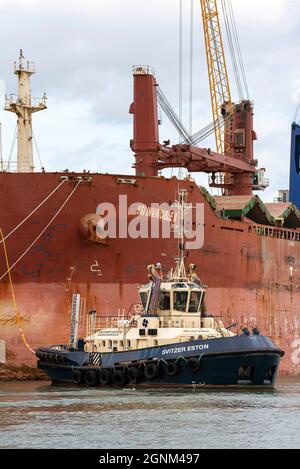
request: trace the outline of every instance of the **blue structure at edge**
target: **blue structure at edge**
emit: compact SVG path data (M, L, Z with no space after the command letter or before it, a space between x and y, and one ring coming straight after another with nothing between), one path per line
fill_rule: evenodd
M300 125L294 122L292 125L291 142L291 156L290 177L290 201L300 209Z

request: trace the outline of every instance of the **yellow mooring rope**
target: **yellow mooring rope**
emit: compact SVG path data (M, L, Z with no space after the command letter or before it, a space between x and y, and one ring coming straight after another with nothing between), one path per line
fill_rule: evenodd
M9 277L10 286L15 310L17 323L22 340L27 349L34 354L35 354L35 352L30 346L23 331L22 326L22 322L18 308L14 291L12 278L11 273L6 245L4 237L2 231L1 227L0 230L0 234L3 245L6 263L7 268L7 272Z

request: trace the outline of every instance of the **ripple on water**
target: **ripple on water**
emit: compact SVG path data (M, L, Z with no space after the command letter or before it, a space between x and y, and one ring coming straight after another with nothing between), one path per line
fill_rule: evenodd
M207 392L167 391L109 390L82 388L54 387L44 383L0 383L0 448L6 448L154 448L190 448L194 449L211 448L300 448L300 379L282 379L276 392Z

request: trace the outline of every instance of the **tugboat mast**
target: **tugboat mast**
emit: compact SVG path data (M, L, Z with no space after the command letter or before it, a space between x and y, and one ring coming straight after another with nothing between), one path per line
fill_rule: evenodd
M17 116L18 135L17 139L18 143L17 158L17 171L26 173L34 171L33 152L32 114L43 110L47 108L46 103L46 94L44 94L42 98L35 98L31 96L30 80L31 75L35 74L35 66L33 62L25 61L22 50L21 48L19 59L18 61L14 63L14 72L18 77L18 95L6 95L5 100L5 110L16 114Z
M171 273L171 278L175 280L182 280L187 278L185 266L185 207L187 198L187 194L186 190L179 190L178 195L178 200L176 203L179 209L178 212L178 244L178 256L179 257L175 258L176 264L175 268Z

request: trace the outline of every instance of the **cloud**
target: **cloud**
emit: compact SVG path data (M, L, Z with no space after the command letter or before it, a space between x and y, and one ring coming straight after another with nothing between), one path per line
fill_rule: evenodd
M171 0L144 2L137 0L111 0L107 2L96 0L74 1L0 0L1 27L0 36L2 47L0 61L1 94L5 86L7 92L16 92L16 78L12 72L12 63L22 46L27 58L36 61L38 74L32 78L32 94L40 97L45 90L49 96L48 110L34 116L34 129L44 164L49 171L63 169L61 161L71 169L88 169L109 172L132 172L133 156L129 148L129 141L132 135L132 117L127 113L132 99L132 85L131 68L133 64L149 64L155 67L157 79L174 108L178 110L178 2ZM259 138L256 151L261 167L267 167L272 186L263 197L270 200L277 190L288 186L290 126L295 111L300 75L298 32L300 17L299 0L273 0L269 2L232 0L234 8L251 96L255 103L255 125ZM200 9L198 0L195 4L194 93L194 131L212 122ZM189 2L184 2L184 118L187 126L189 106ZM4 154L8 155L15 124L15 117L1 110L0 119L3 123ZM174 143L179 138L165 119L160 131L162 140L170 137ZM213 146L213 138L204 145ZM201 183L206 177L196 177ZM233 77L229 66L232 84Z

